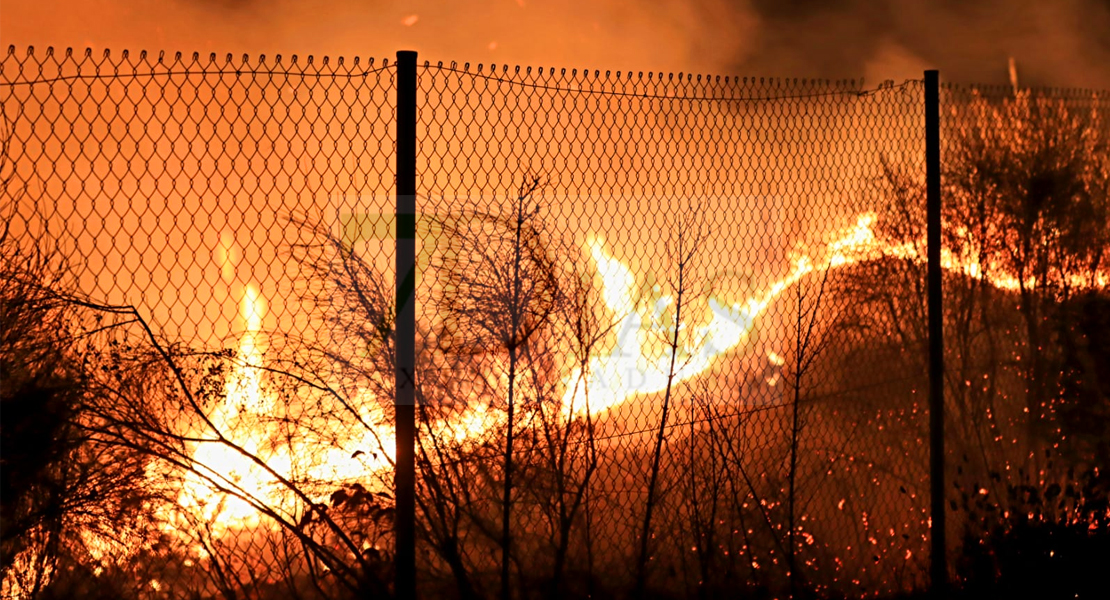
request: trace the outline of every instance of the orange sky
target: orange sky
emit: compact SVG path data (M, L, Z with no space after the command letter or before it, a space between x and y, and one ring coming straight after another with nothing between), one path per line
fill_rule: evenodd
M114 0L6 0L0 9L0 38L3 44L91 48L239 52L389 57L398 49L417 49L425 59L489 62L543 66L594 67L708 72L721 70L738 52L745 26L722 1L691 3L667 0L643 4L610 1L590 4L567 1L493 0L466 3L414 1L357 2L344 0L325 4L313 2L258 2L227 0L173 0L145 3ZM588 12L578 6L593 6Z
M399 49L417 49L424 59L534 66L727 74L763 77L863 78L872 86L888 79L920 78L923 68L939 68L947 81L1008 84L1008 58L1016 58L1022 84L1110 89L1110 0L974 0L940 3L931 0L594 0L587 2L571 0L334 0L326 3L297 0L160 0L152 3L123 0L6 0L0 4L0 44L105 49L153 50L378 57L391 57Z

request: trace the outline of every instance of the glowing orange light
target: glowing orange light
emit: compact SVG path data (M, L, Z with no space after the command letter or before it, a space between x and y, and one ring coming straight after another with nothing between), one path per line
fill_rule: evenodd
M563 417L569 419L604 412L632 397L662 392L669 383L677 384L707 372L718 358L740 347L758 319L781 294L809 274L885 257L922 261L914 243L894 244L881 242L874 232L875 215L866 213L814 253L794 256L790 273L754 296L735 303L711 296L683 308L684 321L677 324L678 340L674 372L669 374L675 326L669 319L677 299L665 294L644 301L638 296L639 282L629 266L612 255L600 237L589 238L584 249L589 254L601 283L601 297L613 334L610 347L589 359L585 373L576 365L563 379ZM198 442L193 456L195 470L237 493L224 495L195 475L189 476L178 501L181 507L199 509L202 516L223 528L258 525L260 504L294 515L298 509L295 496L274 475L296 471L333 483L365 481L391 467L396 448L391 421L369 391L359 391L353 401L367 427L331 445L321 446L291 439L275 444L274 417L281 409L261 380L264 351L261 331L267 308L258 288L247 285L239 312L245 329L238 348L236 366L227 383L223 400L207 417L210 441ZM459 443L477 440L504 426L505 414L471 408L453 416L451 421L428 424L438 434ZM1022 283L972 261L973 253L958 254L942 251L943 268L973 277L982 277L1000 289L1017 289ZM219 262L225 280L234 274L232 240L221 239ZM781 354L768 352L768 362L780 368L787 361ZM358 452L364 448L380 448L381 452ZM843 511L844 499L836 506Z

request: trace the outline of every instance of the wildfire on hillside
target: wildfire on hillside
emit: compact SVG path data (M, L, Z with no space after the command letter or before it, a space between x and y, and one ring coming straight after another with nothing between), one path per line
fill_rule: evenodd
M689 317L681 323L675 372L670 375L667 314L674 312L675 297L661 293L652 302L638 298L637 276L627 264L612 256L602 237L592 237L583 250L592 261L600 285L608 327L614 332L608 350L590 358L586 376L580 367L571 367L562 380L564 418L572 419L601 414L634 397L662 392L668 384L688 381L710 370L717 360L740 349L757 320L785 292L808 275L883 257L923 262L922 243L885 244L874 233L875 215L866 212L815 252L796 254L789 273L755 296L737 301L711 296L686 309ZM390 469L396 452L391 423L368 395L359 402L373 430L345 438L333 445L315 446L291 437L282 440L273 397L262 385L265 343L262 326L266 303L256 286L245 286L239 315L244 325L234 370L226 385L223 400L210 414L208 429L220 436L196 444L193 458L197 471L235 491L227 495L193 474L178 499L183 508L200 508L204 517L222 530L259 525L259 506L269 506L295 516L299 499L278 478L292 476L294 457L301 475L337 483L381 480L382 472ZM459 442L481 439L489 430L504 426L504 414L474 406L433 427L442 435L449 435ZM958 257L946 249L942 254L943 268L974 278L983 277L998 289L1016 290L1020 284L1015 278L982 269L972 252ZM784 359L772 351L770 361L780 366ZM359 451L366 448L380 449L382 453ZM1105 285L1104 274L1094 285ZM1075 281L1080 287L1092 282Z

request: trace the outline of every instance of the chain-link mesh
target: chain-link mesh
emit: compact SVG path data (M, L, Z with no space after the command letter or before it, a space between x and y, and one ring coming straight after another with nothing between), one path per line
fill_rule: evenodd
M124 523L90 523L95 536L72 533L64 540L82 568L98 569L97 585L123 596L174 597L274 597L279 593L335 593L358 586L364 571L389 571L378 550L390 536L388 501L376 495L392 489L383 444L390 445L390 403L368 386L370 348L356 338L380 323L344 321L358 301L375 302L392 287L390 234L363 242L372 260L359 272L344 248L364 230L386 232L393 211L394 71L389 62L278 57L16 52L10 48L3 62L5 259L17 262L37 244L66 263L63 290L104 305L71 327L68 338L97 341L78 352L91 381L84 424L92 434L88 453L125 444L151 457L127 496L107 498ZM40 547L26 547L6 573L5 594L25 596L42 576L66 596L68 563L34 563L49 552L48 534Z
M944 258L949 268L945 283L946 423L949 560L955 578L977 595L1081 596L1101 594L1097 565L1106 561L1110 528L1107 429L1110 362L1107 350L1110 226L1110 94L1088 90L1047 90L1012 87L947 85L942 88ZM992 590L980 574L983 570L1007 583Z
M684 595L787 589L791 571L798 586L847 591L912 588L921 584L926 545L927 450L923 407L913 394L927 383L914 370L885 368L887 348L871 351L861 338L844 289L860 261L878 250L872 224L882 206L892 170L918 182L924 180L921 83L868 90L851 83L721 79L704 76L463 68L438 64L421 68L419 188L428 194L419 207L428 225L425 251L436 277L419 294L427 368L469 388L437 420L467 423L466 431L447 438L423 431L425 489L462 489L463 509L429 519L429 539L444 572L486 592L499 590L501 550L508 544L512 586L554 589L556 594L620 594L637 588ZM449 469L437 465L439 453L452 457Z
M420 593L429 597L686 597L883 596L927 586L929 511L923 85L916 81L867 89L857 83L423 64L417 72L417 559ZM77 593L91 585L128 597L347 597L388 593L392 574L395 66L386 61L9 52L2 60L4 256L6 290L5 325L26 313L52 326L37 333L73 371L50 376L78 380L75 441L62 462L92 475L69 482L76 507L59 518L24 519L17 544L5 538L4 597ZM1106 286L1107 98L1093 93L1052 94L952 86L943 91L947 376L954 574L986 514L1018 511L999 499L1023 483L1010 470L1044 483L1106 448L1042 454L1085 417L1065 409L1062 358L1032 351L1057 333L1040 320L1070 298ZM1013 202L1041 184L1063 199L1033 236ZM16 515L32 514L52 496L32 485ZM1091 516L1078 500L1058 511L1076 523ZM5 345L5 369L14 369L25 346ZM26 296L42 301L41 313L14 310Z

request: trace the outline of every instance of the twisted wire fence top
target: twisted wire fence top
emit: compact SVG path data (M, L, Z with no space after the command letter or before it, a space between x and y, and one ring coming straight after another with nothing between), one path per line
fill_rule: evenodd
M747 78L425 62L417 67L417 249L418 517L421 581L430 593L489 595L497 588L501 551L512 554L514 587L523 597L547 586L566 594L624 593L635 586L691 598L706 589L782 593L804 586L820 593L859 595L913 590L925 584L929 527L924 282L924 114L922 81L866 87L862 82ZM23 251L42 244L60 247L70 288L100 304L133 306L182 366L175 386L196 386L197 403L175 391L159 397L165 426L130 424L160 445L149 469L170 483L160 532L171 540L154 561L150 545L101 543L94 561L118 560L148 598L173 588L209 595L276 597L280 590L335 597L384 585L391 548L393 291L394 251L396 65L388 60L9 49L0 61L4 235ZM1096 182L1082 156L1103 156L1108 99L1104 92L945 85L941 92L946 174L946 267L959 299L1001 298L1024 282L1003 259L984 262L969 194L968 158L1003 146L1015 161L1037 155L1038 123L1050 122L1075 135L1069 168ZM976 476L1011 463L1003 438L1026 453L1035 444L1015 433L1026 413L953 378L959 441L984 440ZM998 378L1012 401L1022 380L1007 372ZM5 594L19 596L27 581L6 573ZM1084 275L1105 288L1105 267ZM1076 272L1059 271L1056 281L1071 284Z
M836 273L835 247L883 209L886 169L923 181L921 82L865 90L856 82L739 79L426 64L420 70L418 187L429 195L418 207L427 218L425 243L436 240L438 279L424 286L425 344L443 354L430 362L487 393L473 397L489 427L466 431L456 463L470 464L466 477L502 479L511 468L529 482L510 494L513 543L541 573L553 568L542 549L566 547L577 573L606 572L629 586L636 578L642 536L667 538L646 546L657 585L688 591L699 586L693 563L714 564L741 580L760 581L759 564L783 574L792 559L828 585L913 586L920 582L925 523L922 482L926 477L920 405L911 399L882 406L882 395L925 383L872 357L855 380L837 379L839 353L854 347L850 338L832 339L843 298L810 271ZM552 316L527 345L554 351L563 365L552 374L545 358L514 353L514 292L539 300L565 297L584 276L592 291L595 344L582 354L582 331ZM591 499L575 516L580 536L562 542L548 524L574 503L580 489ZM491 559L503 541L494 536L462 548L475 573L496 572ZM496 489L485 488L490 504L468 508L492 524L505 506ZM856 433L892 417L907 421L887 438ZM514 277L481 277L482 264L518 265ZM892 561L909 566L897 583L882 573ZM795 342L816 324L825 341L809 340L801 351ZM732 462L735 481L708 467L713 461ZM456 483L457 474L432 467L425 477ZM787 557L783 549L795 540L810 552ZM502 310L501 329L477 315ZM516 398L503 383L508 377L528 391ZM505 432L511 425L517 438L510 454ZM503 384L486 382L492 369ZM793 422L795 405L807 413ZM508 284L526 273L523 287Z
M334 223L340 207L330 205L331 199L361 195L384 200L392 188L391 73L388 62L298 59L201 55L57 53L17 56L11 48L4 60L5 195L22 198L17 210L39 210L46 220L38 224L70 239L81 258L82 289L112 303L143 305L169 337L216 343L230 332L239 310L235 300L215 299L213 294L243 295L234 287L261 286L267 296L287 284L282 247L295 237L289 218L295 216ZM267 319L291 319L295 310L274 302Z

